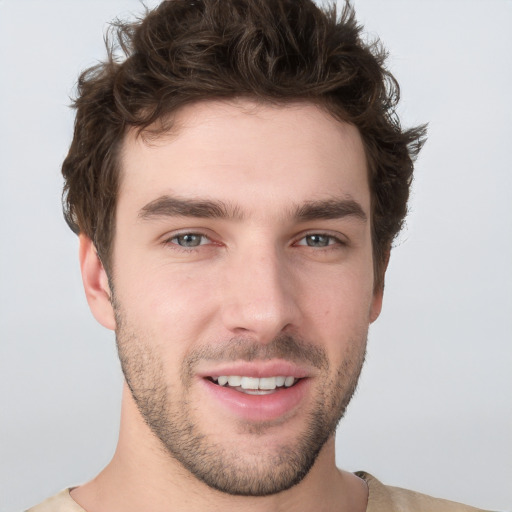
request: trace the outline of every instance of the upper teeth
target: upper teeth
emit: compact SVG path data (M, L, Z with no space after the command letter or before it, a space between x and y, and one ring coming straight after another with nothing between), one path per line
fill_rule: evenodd
M232 387L241 387L242 389L259 390L273 390L277 387L283 387L281 386L290 387L295 383L296 379L291 376L287 376L265 377L261 378L242 376L219 376L212 379L222 386L227 384Z

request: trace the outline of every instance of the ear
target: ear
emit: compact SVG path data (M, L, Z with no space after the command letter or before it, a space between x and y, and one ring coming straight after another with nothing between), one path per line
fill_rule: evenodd
M108 329L115 330L116 326L114 311L111 302L111 291L108 282L108 277L94 245L90 238L83 234L79 236L80 245L79 250L79 256L82 279L87 300L92 313L99 323Z
M384 256L384 260L382 264L382 278L379 285L374 288L372 301L370 311L369 319L372 324L379 316L381 312L382 308L384 287L385 275L389 263L390 255L390 247L388 247L386 251Z
M382 308L383 294L383 286L381 286L373 291L373 296L370 311L369 320L371 324L377 319L380 314Z

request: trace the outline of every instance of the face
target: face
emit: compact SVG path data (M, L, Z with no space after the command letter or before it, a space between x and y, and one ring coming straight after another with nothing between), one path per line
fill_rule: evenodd
M354 127L337 121L312 104L273 106L240 102L203 102L182 109L174 120L172 132L150 141L129 133L124 144L113 256L113 291L119 352L125 377L140 412L169 455L209 486L231 494L264 495L282 491L299 482L308 472L327 439L332 435L354 390L364 358L368 325L379 313L380 295L374 293L370 217L370 200L364 152L360 136Z

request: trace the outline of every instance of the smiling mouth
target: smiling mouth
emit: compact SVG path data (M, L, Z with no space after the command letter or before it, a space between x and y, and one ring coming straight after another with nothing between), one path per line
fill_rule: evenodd
M208 379L222 387L228 387L239 392L252 395L262 395L271 394L283 389L289 388L295 385L300 379L290 376L261 377L263 378L243 376L213 376Z

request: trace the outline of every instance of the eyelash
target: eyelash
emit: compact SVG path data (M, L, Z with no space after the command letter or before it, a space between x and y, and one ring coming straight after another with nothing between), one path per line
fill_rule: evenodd
M348 244L339 237L328 233L318 232L312 232L303 235L294 245L297 245L327 250L337 248L341 246L345 246ZM323 238L327 239L327 244L315 247L307 244L308 237L316 237ZM306 243L298 243L303 241L306 241Z
M165 239L162 243L167 246L172 245L174 250L177 250L190 253L199 250L199 247L212 244L212 239L203 233L193 232L182 232ZM311 232L301 236L293 245L313 248L325 250L332 250L347 245L347 242L338 237L328 233L318 232ZM179 238L188 237L200 237L201 239L198 245L187 246L180 244L174 241ZM308 237L318 237L327 239L327 244L318 246L308 245L307 241ZM299 243L304 241L306 243Z
M206 240L212 242L211 238L206 235L202 233L194 232L184 232L180 233L174 234L171 237L167 238L162 243L167 246L172 245L174 250L177 250L185 252L192 252L196 250L201 246L209 244L207 243L202 243ZM173 241L179 238L188 237L200 237L201 239L200 243L195 246L188 246L182 245Z

